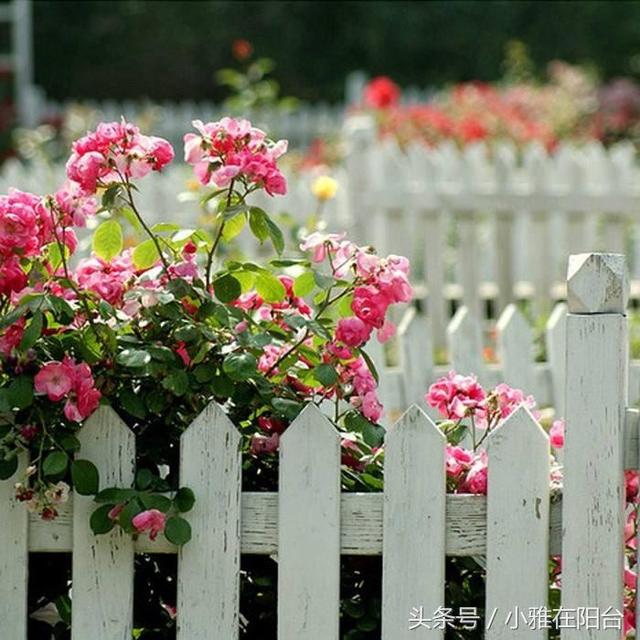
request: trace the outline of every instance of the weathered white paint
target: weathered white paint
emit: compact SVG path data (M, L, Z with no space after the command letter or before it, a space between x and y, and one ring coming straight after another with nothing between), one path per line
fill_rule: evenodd
M611 608L622 612L624 499L623 467L623 432L626 402L627 368L626 291L623 256L593 254L589 256L573 256L568 270L569 312L567 319L567 392L563 503L563 607L597 607L601 612ZM619 639L619 630L562 629L562 640L594 640Z
M215 628L215 637L224 640L237 639L239 631L239 604L241 472L240 434L219 405L211 403L182 435L180 457L180 485L192 488L197 498L193 510L184 515L192 526L192 540L180 550L178 571L177 636L178 640L207 640L211 638L212 620Z
M532 640L542 640L548 636L544 628L532 629L522 623L515 629L513 623L507 624L505 619L509 612L519 611L528 612L531 607L547 607L549 572L549 444L547 435L525 407L521 407L489 435L487 448L489 457L488 469L486 609L489 620L496 611L495 623L486 631L485 638L489 640L509 640L513 638L526 638Z
M15 638L15 640L27 640L27 590L28 556L28 513L24 505L16 500L14 485L22 479L27 460L23 460L14 476L5 481L0 481L0 546L0 625L7 638Z
M464 375L476 374L481 382L484 378L484 365L482 361L482 338L480 324L466 307L460 307L457 311L447 329L449 356L451 368Z
M134 546L130 536L117 528L108 534L96 536L92 532L89 525L90 516L97 506L92 497L75 495L73 514L73 558L72 562L73 582L72 640L120 640L131 637L133 620L133 562ZM82 458L89 460L95 464L100 474L101 488L116 486L121 487L131 487L134 477L135 453L135 436L110 407L102 406L87 421L78 435L81 444Z
M340 536L340 442L334 426L314 405L308 405L281 438L279 480L278 605L278 640L338 640L339 634Z
M385 470L383 532L382 634L383 640L411 640L417 634L408 622L411 610L423 606L425 612L431 613L444 606L446 501L445 438L432 421L416 406L412 406L388 432L385 441ZM420 635L434 640L444 638L444 630L420 629Z
M433 379L433 351L429 323L426 316L418 313L415 307L409 307L398 326L398 334L401 351L400 356L400 364L403 376L404 396L405 407L414 403L424 405L424 396Z
M564 416L565 412L566 378L566 329L567 305L560 302L554 309L547 323L545 335L545 340L552 395L552 404L556 411L556 416Z
M502 368L502 375L503 381L513 387L524 390L525 392L533 391L535 377L533 363L533 331L528 322L515 304L510 304L503 312L497 324L497 352Z

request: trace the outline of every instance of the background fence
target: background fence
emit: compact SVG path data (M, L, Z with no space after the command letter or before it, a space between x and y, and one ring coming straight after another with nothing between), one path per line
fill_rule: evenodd
M627 408L626 280L622 255L577 255L570 260L566 328L566 433L563 499L550 501L548 436L522 407L488 437L488 496L446 495L445 438L429 418L414 406L386 433L384 493L361 494L340 492L340 442L338 433L316 407L308 406L281 438L279 493L241 492L240 435L219 407L212 403L182 436L180 484L193 487L198 499L189 517L194 533L192 541L179 551L177 620L179 640L206 640L216 628L216 639L238 638L240 554L249 553L276 555L278 564L278 636L280 640L339 640L340 554L383 555L382 640L400 640L416 637L409 624L412 610L420 606L427 617L444 608L444 555L486 556L486 608L497 617L485 634L486 639L545 638L548 631L525 626L515 630L504 622L508 613L547 605L549 555L563 554L562 606L569 609L597 608L601 615L622 610L624 499L623 469L638 469L638 412ZM0 482L0 616L6 638L26 639L27 564L29 552L73 552L73 594L72 635L73 639L116 640L132 637L133 553L176 553L176 549L161 537L153 544L144 536L135 541L116 531L95 538L88 526L92 498L77 495L54 523L40 522L13 500L13 481ZM95 462L106 484L128 485L134 478L135 440L132 432L105 406L90 418L80 433L83 457ZM619 640L620 630L601 628L563 628L562 640ZM423 637L444 639L444 629L419 629Z

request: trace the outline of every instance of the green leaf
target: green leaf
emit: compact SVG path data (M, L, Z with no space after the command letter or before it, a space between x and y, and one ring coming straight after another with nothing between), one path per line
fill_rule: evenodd
M34 315L24 331L23 336L19 345L19 350L24 352L33 347L40 336L42 331L44 316L39 310Z
M32 405L34 395L33 388L33 383L31 378L27 376L20 376L14 380L7 389L7 401L11 407L20 410Z
M95 465L90 461L81 459L77 459L72 464L71 469L71 473L75 492L83 496L94 495L99 491L99 472Z
M81 446L79 440L75 435L71 434L65 434L60 437L59 442L60 444L67 452L74 453L79 451Z
M6 480L10 478L14 475L18 468L18 457L14 455L13 457L8 459L0 460L0 480Z
M136 499L133 499L127 503L121 512L119 518L120 525L127 533L132 533L136 530L132 523L133 518L144 510L144 508L140 501Z
M362 349L360 349L360 353L377 383L379 383L379 375L376 367L373 361L369 355Z
M379 447L383 443L386 430L381 426L368 421L363 430L363 439L370 447Z
M222 232L222 236L225 242L229 242L239 235L243 229L246 223L246 217L244 213L240 213L226 221Z
M102 207L107 210L111 208L114 204L117 197L121 189L121 184L114 184L106 189L102 197Z
M257 359L251 353L233 353L226 356L223 362L223 370L228 376L234 380L243 380L248 378L255 374L257 369Z
M335 384L338 380L338 374L335 368L328 364L321 364L313 369L313 375L316 380L326 387L329 387Z
M312 271L306 271L294 279L293 290L296 296L304 297L312 292L316 285L314 274Z
M166 389L170 391L177 396L182 396L189 389L189 378L187 373L182 370L175 370L163 379L161 385Z
M92 248L94 253L108 263L121 252L124 246L122 229L120 224L115 220L107 220L100 225L95 231L93 237Z
M141 494L139 498L145 509L156 509L164 513L168 513L173 505L172 500L166 496L159 494Z
M105 534L111 531L117 523L109 517L109 513L115 505L111 504L106 504L96 509L92 514L90 518L90 528L95 535Z
M149 488L153 482L155 476L150 469L143 468L139 470L136 474L136 486L138 489L143 491Z
M60 451L56 451L51 453L45 458L42 469L45 476L55 476L63 474L66 471L69 459L66 453Z
M257 274L255 282L256 292L267 302L280 302L285 298L286 290L284 286L276 276L267 271L264 271Z
M270 217L266 217L266 222L269 230L269 234L272 243L276 251L280 255L284 250L285 244L284 237L280 229Z
M178 510L183 513L190 511L193 507L195 503L195 494L190 488L186 487L181 487L178 491L174 499L174 502Z
M233 276L229 274L226 274L213 281L214 292L216 296L221 302L226 303L236 300L241 295L242 291L240 282Z
M117 355L116 361L126 367L136 368L144 366L150 362L151 356L147 351L134 349L125 349Z
M147 412L143 397L130 389L125 389L118 395L124 409L131 415L140 419L145 419Z
M111 488L107 488L101 491L95 496L94 501L98 503L109 503L113 504L126 502L137 495L137 490L132 489L117 488L113 487Z
M136 246L132 253L132 259L135 266L139 269L148 269L155 265L159 258L159 255L155 244L152 239L148 239Z
M293 400L282 398L275 398L270 402L276 411L285 417L291 420L295 419L301 411L303 407L302 403Z
M74 310L68 302L62 298L55 296L47 296L47 303L57 321L63 324L67 324L71 322L75 315Z
M250 228L255 237L262 243L269 238L269 229L266 222L267 214L261 209L256 207L252 207L249 212L249 220Z
M164 535L168 541L178 546L183 545L190 541L191 537L191 527L189 523L182 518L176 516L168 519L165 526Z
M249 221L250 227L255 237L262 243L267 239L270 238L273 245L278 254L281 254L284 249L284 236L279 228L268 215L264 210L253 206L249 211Z

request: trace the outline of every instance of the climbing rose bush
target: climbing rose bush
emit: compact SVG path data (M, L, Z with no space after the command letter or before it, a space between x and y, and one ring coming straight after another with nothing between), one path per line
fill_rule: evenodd
M213 123L194 122L195 132L184 135L184 157L202 186L202 206L216 217L213 228L183 229L171 222L150 226L136 204L136 183L174 160L174 150L166 140L141 134L136 126L125 121L102 124L74 143L65 182L56 193L42 197L13 189L0 200L0 478L14 477L22 459L29 461L16 487L16 498L47 521L56 518L72 487L80 494L95 496L96 508L90 523L95 533L105 533L117 525L133 535L147 534L153 540L162 532L177 545L189 541L189 525L181 516L198 499L189 488L178 486L177 446L181 434L211 401L219 402L243 434L243 452L251 470L245 486L273 476L280 436L307 403L329 408L337 429L345 433L345 455L374 455L382 439L382 406L377 395L377 374L364 348L371 337L386 341L396 329L387 319L391 306L411 300L408 260L397 256L379 257L371 248L356 246L343 235L314 233L302 239L285 258L284 235L267 212L250 204L249 195L262 189L271 196L286 193L286 181L277 164L287 147L286 141L272 141L248 121L225 118ZM133 487L103 487L96 466L84 458L77 434L101 403L112 406L137 435L137 477ZM260 243L272 243L275 257L263 263L221 259L221 252L246 226ZM77 255L76 229L91 224L92 255Z
M437 409L445 420L438 424L448 440L445 453L447 490L452 493L487 494L488 457L482 445L491 432L522 405L530 410L536 419L540 418L534 397L503 383L490 390L485 390L474 375L462 375L452 371L431 385L425 397L426 404ZM623 638L635 638L635 597L637 577L637 516L639 502L640 475L637 471L625 471L627 518L625 530L625 552ZM564 419L555 419L548 430L551 449L550 482L552 492L562 487L562 467L559 453L564 446ZM554 557L551 562L549 603L552 608L560 601L562 568L562 557ZM470 575L480 573L478 567L468 569L467 581ZM468 602L461 602L462 607Z

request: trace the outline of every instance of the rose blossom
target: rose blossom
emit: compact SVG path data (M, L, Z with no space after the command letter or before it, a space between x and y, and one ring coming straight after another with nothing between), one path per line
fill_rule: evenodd
M364 323L359 317L352 317L340 319L337 325L336 334L336 339L350 347L358 347L367 342L371 334L371 328Z
M149 537L151 541L155 540L158 534L164 531L166 520L165 514L155 508L141 512L132 519L132 523L139 534L149 530Z

